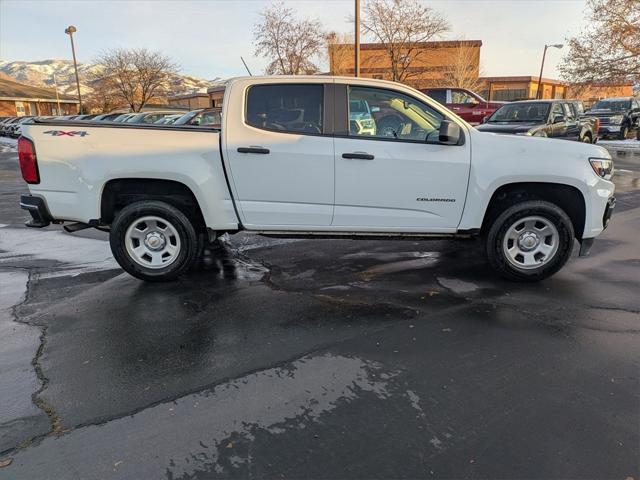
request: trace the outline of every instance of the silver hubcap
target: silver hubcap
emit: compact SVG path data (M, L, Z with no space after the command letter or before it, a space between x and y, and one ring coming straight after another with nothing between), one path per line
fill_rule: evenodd
M507 231L503 243L503 250L506 257L511 264L520 269L533 269L544 265L552 259L558 250L559 240L559 234L552 222L545 218L537 216L530 216L519 220L512 224Z
M162 218L154 216L146 216L134 221L127 230L125 237L126 249L130 257L137 263L147 268L155 269L165 267L171 264L178 257L181 247L179 235L175 227L170 223Z

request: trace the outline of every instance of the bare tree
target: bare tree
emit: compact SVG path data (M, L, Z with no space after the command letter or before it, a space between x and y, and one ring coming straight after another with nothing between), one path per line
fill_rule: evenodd
M113 81L109 77L105 77L100 74L90 76L88 82L92 90L85 98L85 103L89 112L94 113L107 113L123 105L124 103L117 90Z
M267 74L288 74L292 75L317 73L318 69L313 60L320 55L321 50L325 44L325 35L321 23L314 19L298 19L294 10L279 2L271 5L261 13L262 21L254 26L254 42L256 49L254 53L270 60L265 70Z
M448 86L464 88L474 91L481 90L484 84L480 79L481 74L480 65L480 52L479 48L467 45L464 40L460 40L460 45L454 52L449 69L444 76L444 81Z
M365 34L374 41L383 44L390 66L391 80L402 82L416 74L411 67L424 51L417 44L435 39L450 30L449 24L445 18L431 8L423 5L417 0L368 0L364 5L361 25Z
M103 75L121 99L134 111L139 111L152 99L164 96L167 90L167 84L171 75L177 73L178 67L166 56L159 52L153 52L146 49L124 49L120 48L108 51L99 56L96 62L104 66Z
M560 67L561 74L566 80L576 83L595 81L617 80L623 78L630 78L640 83L640 0L587 0L589 26L575 37L568 40L569 52Z

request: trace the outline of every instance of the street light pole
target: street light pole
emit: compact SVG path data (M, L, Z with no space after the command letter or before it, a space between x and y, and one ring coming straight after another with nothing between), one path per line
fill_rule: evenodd
M60 115L61 113L60 99L59 98L57 81L56 78L55 73L53 73L53 77L56 95L57 107L57 115Z
M542 90L541 92L543 70L544 66L547 49L550 47L561 49L564 46L561 44L557 44L547 45L545 44L542 60L537 90L536 95L536 99L541 99L542 97Z
M354 76L359 78L360 74L360 0L355 0L355 26L354 37L355 43L354 48L355 52L354 63Z
M65 29L65 33L69 35L70 37L75 73L79 104L79 113L82 113L82 101L80 87L78 72L74 43L73 39L73 35L77 30L75 26L71 25Z

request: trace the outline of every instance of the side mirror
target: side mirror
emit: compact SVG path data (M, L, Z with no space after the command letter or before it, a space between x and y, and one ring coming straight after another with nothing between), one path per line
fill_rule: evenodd
M488 119L489 119L489 115L485 115L487 116L484 116L481 122L483 124L487 123Z
M557 115L553 117L552 122L554 124L560 123L564 121L564 118L562 116L558 115Z
M442 120L439 131L439 143L447 145L456 145L459 143L461 136L461 130L459 125L449 120Z

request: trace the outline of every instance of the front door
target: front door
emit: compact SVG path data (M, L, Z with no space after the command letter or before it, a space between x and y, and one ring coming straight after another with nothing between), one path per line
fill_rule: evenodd
M565 112L566 138L572 140L580 140L580 135L582 126L577 114L573 106L569 103L564 103L563 105Z
M332 220L334 196L334 141L332 136L325 134L324 83L288 84L267 83L250 86L246 94L246 104L243 116L235 121L227 121L227 148L226 153L237 204L243 225L251 229L276 229L281 226L290 229L300 226L329 226Z
M448 146L438 143L439 128L444 115L420 100L394 90L368 87L336 85L336 90L346 87L348 99L349 133L335 138L335 203L333 229L361 231L395 230L405 232L439 231L444 232L455 231L461 218L466 195L470 165L470 144L468 135L463 145ZM358 112L351 112L351 106L358 105ZM365 110L371 112L368 116L359 112ZM340 124L341 119L336 119L336 125Z
M553 103L552 106L550 116L552 124L550 130L550 137L557 138L565 138L567 135L567 125L566 118L563 106L561 103Z

